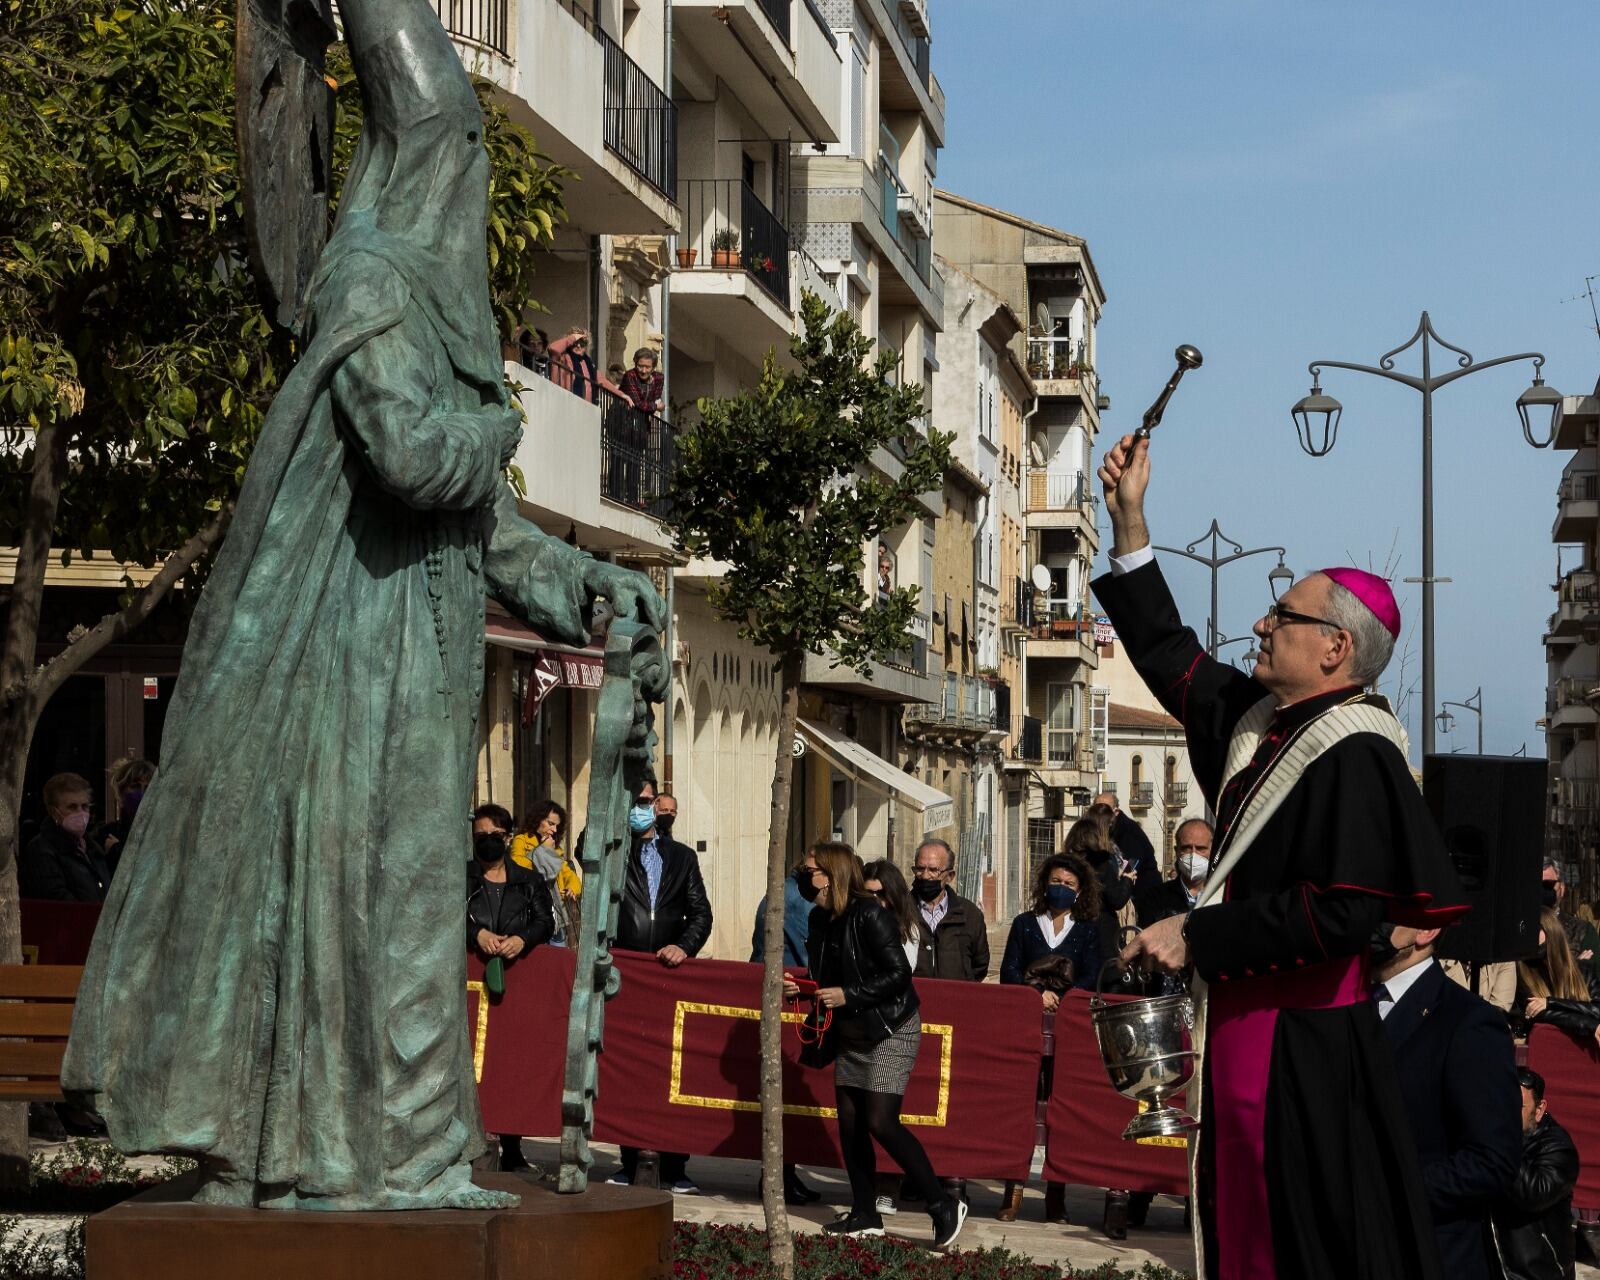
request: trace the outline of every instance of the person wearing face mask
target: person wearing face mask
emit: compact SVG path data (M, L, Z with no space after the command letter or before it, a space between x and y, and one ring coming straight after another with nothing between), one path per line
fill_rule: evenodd
M88 833L92 807L91 785L78 774L64 773L51 777L42 789L47 818L36 837L28 844L18 864L19 896L59 901L104 902L111 874L103 849Z
M700 951L710 936L713 917L697 856L692 848L671 838L661 825L657 811L658 791L649 779L642 786L628 817L632 841L613 945L620 949L651 953L664 967L675 968ZM659 1168L662 1186L680 1194L697 1194L699 1189L687 1175L687 1154L661 1152ZM618 1184L631 1184L637 1168L638 1148L622 1147L622 1169L608 1181ZM673 820L676 815L676 800L661 795Z
M1519 1098L1513 1044L1503 1015L1486 1001L1450 981L1432 955L1440 930L1385 923L1379 926L1371 942L1372 1002L1393 1052L1404 1108L1420 1160L1430 1215L1445 1275L1454 1280L1490 1280L1494 1275L1487 1223L1492 1207L1510 1185L1520 1162Z
M1589 981L1576 959L1554 908L1547 907L1542 910L1538 949L1534 956L1517 963L1518 993L1512 1020L1521 1035L1526 1035L1534 1022L1547 1022L1582 1040L1593 1038L1600 1043L1600 985Z
M98 841L104 850L107 864L111 874L115 876L123 845L127 839L135 816L146 791L153 781L156 773L156 765L141 758L127 758L118 761L112 768L110 780L112 792L118 797L118 817L93 830L93 838Z
M1214 830L1205 819L1195 818L1183 822L1175 833L1174 876L1153 886L1141 886L1135 891L1134 898L1138 926L1142 929L1163 919L1186 914L1194 908L1204 887L1209 870Z
M1005 985L1031 985L1040 992L1044 1014L1052 1015L1059 1006L1062 996L1072 985L1093 990L1102 964L1100 921L1100 879L1083 858L1062 852L1045 859L1038 869L1031 906L1013 919L1001 962L999 981ZM1065 1183L1051 1181L1046 1184L1045 1221L1065 1222ZM998 1221L1015 1222L1021 1207L1024 1182L1007 1180ZM1053 1076L1053 1057L1043 1059L1037 1097L1048 1098Z
M805 969L809 961L807 946L811 913L820 895L821 883L814 854L807 850L785 881L784 892L783 965L785 969ZM785 1203L797 1207L816 1202L822 1196L801 1179L796 1164L785 1163L783 1167ZM767 899L764 894L755 912L752 934L751 963L761 964L764 957L765 914Z
M507 967L522 955L552 938L554 915L550 892L542 874L509 860L511 814L501 806L490 804L479 807L473 814L473 856L467 864L467 943L486 961L486 983L491 994L503 989ZM521 1149L521 1135L500 1134L500 1170L511 1171L529 1167Z
M990 959L986 922L980 906L954 892L955 854L943 839L924 840L915 853L911 886L918 908L923 935L915 966L915 976L982 982L989 971Z

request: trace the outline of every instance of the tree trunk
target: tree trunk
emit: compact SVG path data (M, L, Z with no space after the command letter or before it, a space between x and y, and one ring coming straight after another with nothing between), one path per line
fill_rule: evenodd
M763 954L763 978L760 1028L763 1204L771 1261L781 1280L792 1280L794 1273L794 1246L787 1219L783 1179L782 998L785 881L788 873L787 843L794 760L792 748L797 718L804 654L789 654L781 662L781 694L771 806Z
M63 683L99 652L142 622L201 557L214 549L225 532L233 511L231 503L166 561L151 582L133 594L125 608L106 616L43 666L35 667L38 625L52 526L60 489L60 473L56 473L53 496L30 492L29 519L24 529L0 666L0 809L0 964L19 964L22 958L18 872L20 809L29 750L40 712ZM26 1187L28 1166L27 1104L0 1104L0 1190ZM53 442L41 431L36 452L55 451ZM33 489L50 478L36 460Z

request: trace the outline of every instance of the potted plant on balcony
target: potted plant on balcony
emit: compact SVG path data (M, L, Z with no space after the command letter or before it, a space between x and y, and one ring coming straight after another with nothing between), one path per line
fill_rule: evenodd
M698 252L697 248L690 247L688 248L677 248L676 253L677 264L680 269L692 268L695 264Z
M724 228L714 234L711 244L712 252L712 263L714 267L723 269L736 268L740 265L740 239L738 233L732 228Z

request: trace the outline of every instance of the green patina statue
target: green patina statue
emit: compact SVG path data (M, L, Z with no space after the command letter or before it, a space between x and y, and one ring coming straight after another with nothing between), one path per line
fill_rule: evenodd
M596 754L608 761L591 797L588 853L609 891L628 792L648 762L650 709L667 680L655 635L663 623L661 600L643 576L594 560L525 522L503 475L521 431L505 386L487 285L485 234L488 170L479 106L457 56L427 0L341 0L340 12L366 105L366 123L331 235L301 307L303 354L273 405L248 468L235 519L196 612L166 730L161 770L130 838L88 961L62 1075L65 1089L101 1111L120 1150L192 1155L200 1162L199 1200L214 1204L326 1210L493 1207L516 1199L472 1185L469 1163L484 1147L466 1031L463 874L483 672L485 590L553 639L586 644L597 597L615 610ZM604 982L611 893L587 893L577 996ZM574 1001L583 1023L589 1093L598 1019Z

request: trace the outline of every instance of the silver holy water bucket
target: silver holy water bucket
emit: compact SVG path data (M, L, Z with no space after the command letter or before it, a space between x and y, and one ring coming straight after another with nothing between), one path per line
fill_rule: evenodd
M1110 1081L1120 1093L1145 1105L1122 1132L1124 1140L1176 1136L1199 1125L1194 1117L1167 1102L1170 1096L1182 1090L1193 1076L1198 1052L1193 1041L1195 1014L1192 998L1185 994L1111 1002L1104 999L1102 991L1105 968L1118 962L1112 961L1103 966L1090 1004L1091 1018Z

